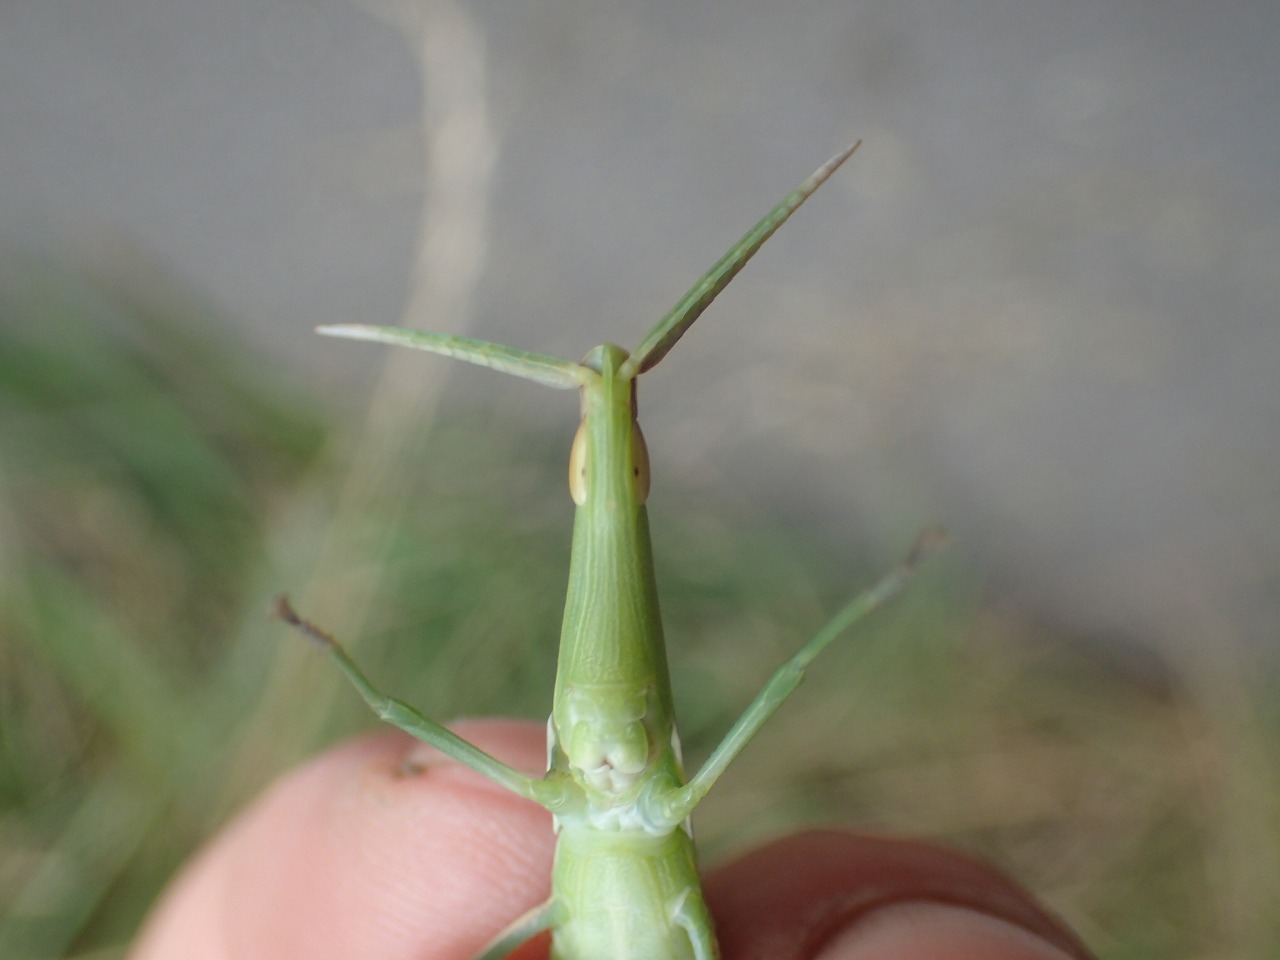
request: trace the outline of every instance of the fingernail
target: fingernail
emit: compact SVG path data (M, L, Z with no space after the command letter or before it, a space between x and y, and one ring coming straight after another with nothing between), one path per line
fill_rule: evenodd
M826 942L814 960L980 960L1073 960L1069 954L1021 927L987 914L964 908L929 902L905 902L882 907L864 915Z

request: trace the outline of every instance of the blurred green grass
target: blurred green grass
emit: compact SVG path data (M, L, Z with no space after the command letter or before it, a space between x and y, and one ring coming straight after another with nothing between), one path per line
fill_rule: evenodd
M360 425L309 387L289 382L195 300L147 297L109 282L30 262L0 277L0 959L117 957L172 872L221 822L288 765L373 721L320 657L264 616L272 593L294 587L305 611L340 629L375 678L402 678L394 692L438 717L499 712L542 718L548 709L571 520L561 462L573 424L550 434L507 411L445 404L432 428L394 439L397 475L414 477L407 493L373 487L352 500L342 493ZM1280 812L1275 787L1280 725L1275 677L1221 685L1154 658L1132 670L988 595L960 548L930 564L907 596L827 654L820 669L699 809L699 838L709 858L806 821L922 835L961 846L1002 864L1075 924L1105 958L1280 956ZM660 465L652 507L659 576L687 756L696 765L774 665L850 592L896 559L888 547L856 553L819 531L780 527L732 503L688 497Z

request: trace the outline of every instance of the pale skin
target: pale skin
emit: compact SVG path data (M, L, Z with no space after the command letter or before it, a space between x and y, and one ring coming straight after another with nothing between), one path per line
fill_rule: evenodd
M709 899L702 887L687 820L695 807L757 731L796 688L812 660L849 626L903 589L923 555L943 540L937 531L923 535L902 565L840 610L828 625L777 670L699 770L686 779L680 755L650 551L645 503L650 485L649 460L637 419L637 378L659 362L764 241L856 150L856 143L822 166L748 232L630 352L606 343L577 363L482 341L392 328L354 326L321 328L326 334L416 347L580 394L581 423L569 457L569 488L575 507L573 546L551 719L547 726L546 767L535 771L443 726L375 688L332 637L298 616L282 598L277 613L326 648L376 714L512 795L551 814L556 829L550 895L502 918L476 955L482 960L500 960L548 930L552 960L717 960L721 955ZM480 908L474 900L457 906L486 916L495 899L489 894ZM945 902L964 902L954 881L940 894ZM805 935L832 940L834 928ZM475 832L480 840L493 829L493 820ZM366 941L351 947L373 957Z

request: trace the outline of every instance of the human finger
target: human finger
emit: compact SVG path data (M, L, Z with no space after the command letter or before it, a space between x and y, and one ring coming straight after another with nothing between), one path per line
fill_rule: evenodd
M786 837L709 872L706 883L707 901L716 919L724 960L924 960L958 960L981 957L990 960L1089 960L1091 954L1075 935L1020 887L987 865L945 848L915 841L865 836L835 831L814 831Z
M547 897L553 840L548 814L459 764L395 731L357 739L315 758L280 781L234 821L185 869L158 905L130 954L130 960L278 960L282 957L343 960L353 957L426 956L469 960L499 928ZM489 720L460 723L453 728L478 746L516 768L536 775L545 764L545 729L532 723Z

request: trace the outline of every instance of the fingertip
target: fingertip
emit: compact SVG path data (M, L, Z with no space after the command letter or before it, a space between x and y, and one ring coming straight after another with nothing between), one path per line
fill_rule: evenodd
M319 756L281 779L234 821L189 866L161 902L131 955L132 960L307 957L314 960L362 955L468 957L508 921L546 896L553 842L549 816L542 809L511 794L458 763L393 731L351 741ZM507 721L469 721L453 728L477 746L516 768L536 775L545 761L544 732L539 725Z
M1091 954L1069 929L1008 878L991 867L956 852L927 843L830 831L813 831L783 838L710 872L706 885L707 901L715 917L725 960L836 958L891 960L901 957L961 958L980 955L994 960L1068 957L1089 960ZM967 941L943 935L912 944L913 931L971 931L992 952L964 952ZM1050 951L1042 954L1009 952L1021 939ZM960 952L929 950L953 942Z
M986 913L940 903L916 901L899 903L876 909L836 934L820 949L814 960L1004 960L1073 960L1073 955L1022 927Z

